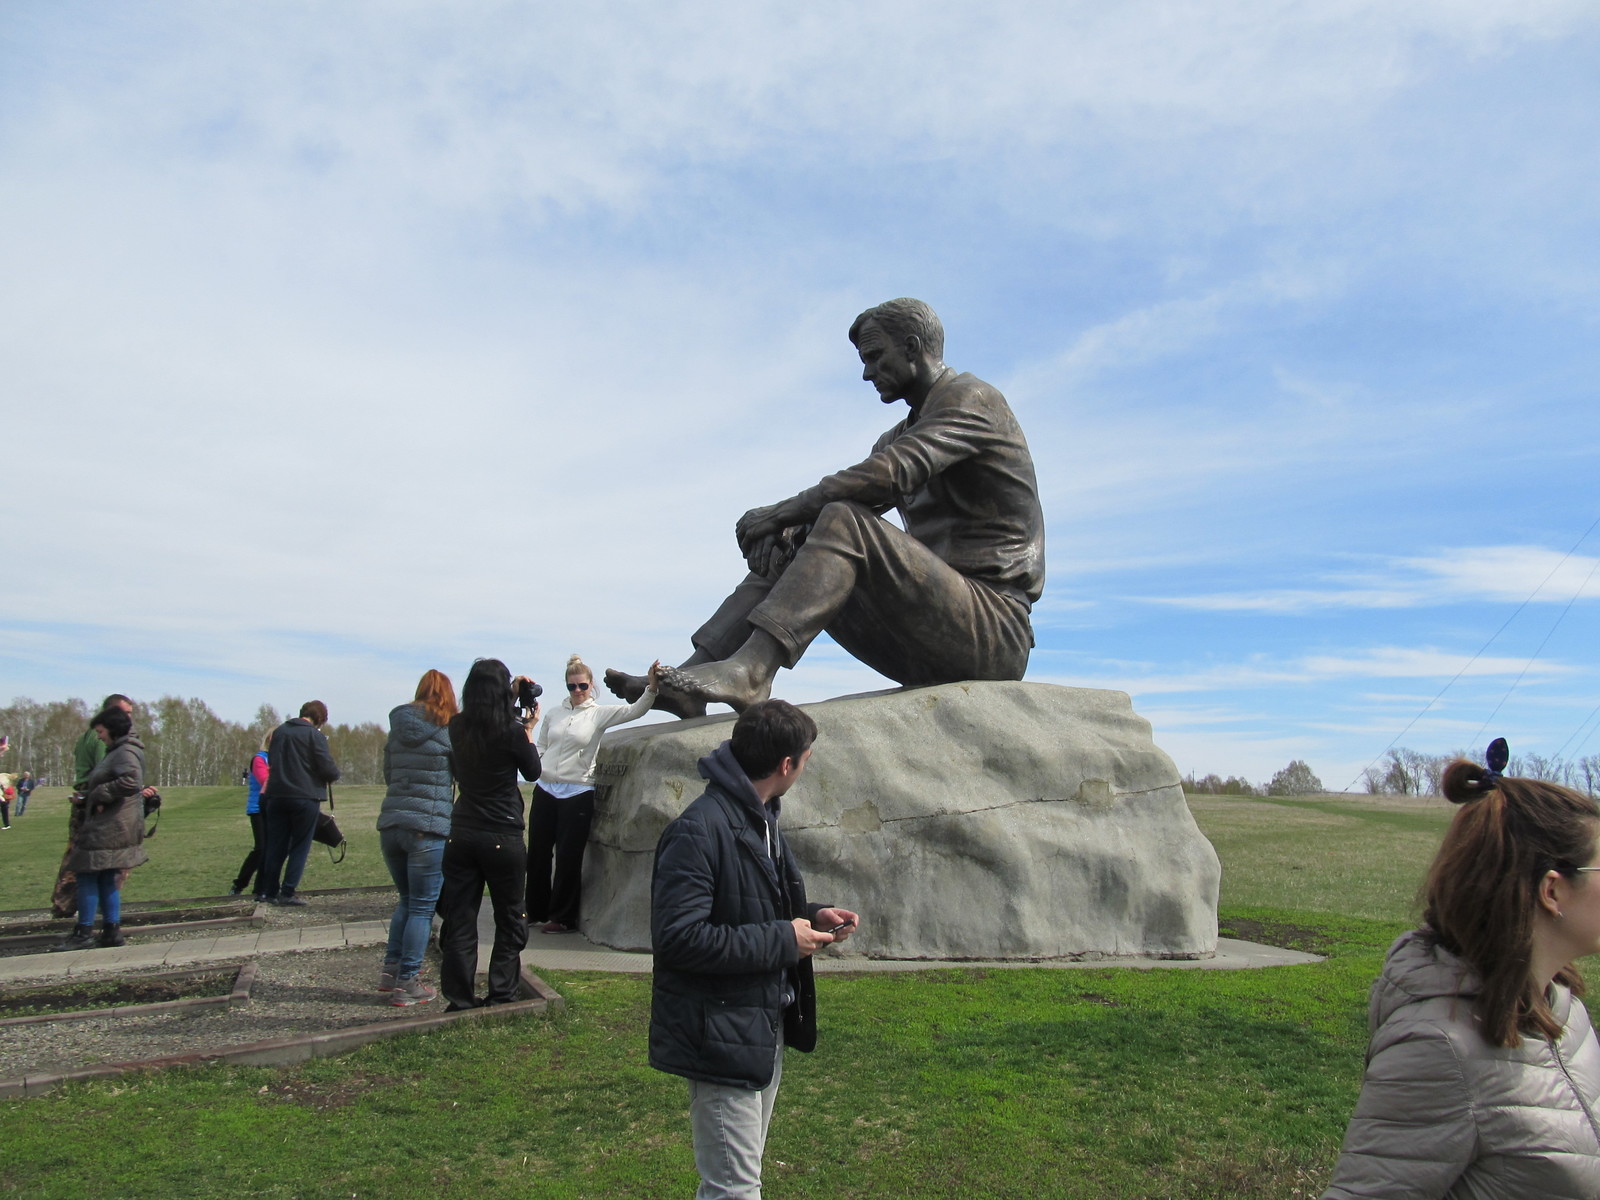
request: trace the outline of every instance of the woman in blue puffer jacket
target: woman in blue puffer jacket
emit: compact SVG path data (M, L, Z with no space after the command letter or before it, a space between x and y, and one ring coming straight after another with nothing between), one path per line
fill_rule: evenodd
M452 682L438 670L429 670L421 677L414 702L396 707L390 714L390 730L384 753L384 773L387 790L377 823L384 858L400 895L394 912L378 988L397 1007L435 1000L437 992L421 982L420 972L443 877L443 853L451 826L452 797L451 746L448 723L458 710Z

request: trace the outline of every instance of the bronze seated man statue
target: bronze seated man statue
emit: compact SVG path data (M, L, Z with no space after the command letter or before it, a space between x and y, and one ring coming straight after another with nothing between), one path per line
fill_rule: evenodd
M1022 431L1001 392L970 374L959 374L943 363L943 326L928 304L897 298L861 313L848 333L882 402L907 401L910 414L880 438L868 458L779 503L751 510L738 520L735 535L751 572L693 637L694 653L679 667L662 669L656 706L686 717L704 714L707 702L725 703L739 711L768 697L778 667L794 667L818 633L825 631L856 658L903 685L927 685L971 679L1018 680L1024 675L1033 641L1029 614L1045 578L1043 518L1033 463ZM608 669L604 678L613 692L631 702L643 693L646 678ZM900 509L904 530L884 518L890 508Z

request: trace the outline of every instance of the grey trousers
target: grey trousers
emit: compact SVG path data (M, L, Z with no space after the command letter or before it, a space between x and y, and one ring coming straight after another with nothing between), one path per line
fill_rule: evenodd
M782 1075L783 1051L781 1042L777 1051L773 1076L768 1086L760 1090L688 1081L695 1161L701 1180L695 1200L760 1200L762 1157L773 1108Z
M784 648L791 669L815 637L825 630L851 655L904 686L921 686L972 679L1016 680L1023 678L1033 641L1028 604L959 573L919 541L861 505L841 500L824 506L803 545L775 581L750 573L693 637L693 644L716 659L731 657L757 627L771 634Z

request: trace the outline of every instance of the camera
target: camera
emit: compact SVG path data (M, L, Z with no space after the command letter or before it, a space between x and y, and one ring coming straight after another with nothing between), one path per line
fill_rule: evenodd
M524 679L519 683L516 698L516 706L526 712L531 712L535 707L539 698L543 693L542 686L532 680Z

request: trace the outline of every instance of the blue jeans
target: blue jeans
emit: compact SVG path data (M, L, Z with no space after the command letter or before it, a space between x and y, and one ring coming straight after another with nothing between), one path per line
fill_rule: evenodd
M320 808L316 799L298 797L276 797L269 802L263 797L262 810L264 833L263 857L257 880L258 893L270 899L293 896L302 877L313 840Z
M85 926L93 925L98 911L104 921L111 924L120 924L120 890L117 886L118 869L111 869L95 872L76 872L78 907L77 924Z
M385 958L386 964L398 964L397 977L409 980L419 973L431 928L431 922L442 884L445 837L396 828L380 830L381 851L399 893L399 901L392 916Z

